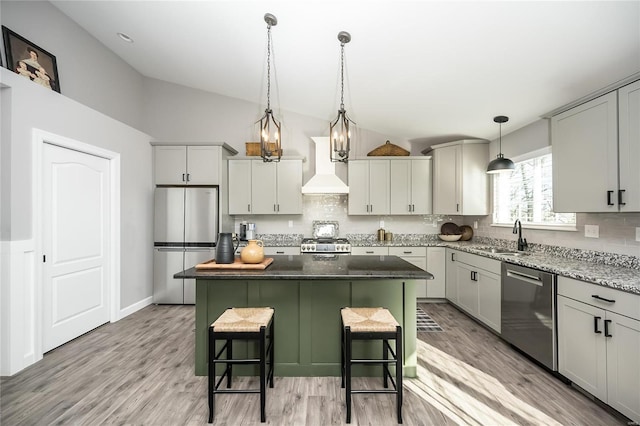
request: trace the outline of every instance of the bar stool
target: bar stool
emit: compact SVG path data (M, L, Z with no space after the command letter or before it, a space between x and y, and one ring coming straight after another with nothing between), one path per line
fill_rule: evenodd
M342 330L341 328L342 344L341 371L342 386L345 390L347 412L346 423L351 423L351 394L376 393L396 394L397 412L398 423L402 424L402 366L403 362L402 347L402 328L388 310L380 307L374 308L367 307L355 308L346 307L341 310ZM351 385L352 371L352 364L381 364L383 372L383 385L385 389L370 390L360 389L354 390ZM352 344L353 340L382 340L382 359L353 359ZM395 364L395 381L389 370L389 364ZM388 341L395 340L395 353ZM388 380L392 382L393 390L388 389Z
M274 309L269 307L259 308L228 308L209 326L208 380L209 423L213 422L215 411L215 394L230 393L240 394L253 393L260 393L260 405L261 423L266 421L265 409L266 401L266 384L269 380L269 387L273 389L274 345ZM233 364L258 364L260 372L260 389L253 389L231 390L232 368ZM259 358L233 359L232 346L234 340L249 341L253 340L259 342ZM225 370L215 385L215 368L216 364L225 364ZM216 341L226 341L217 354L216 352ZM218 389L226 375L226 389ZM220 358L226 351L226 359ZM270 367L267 373L267 363Z

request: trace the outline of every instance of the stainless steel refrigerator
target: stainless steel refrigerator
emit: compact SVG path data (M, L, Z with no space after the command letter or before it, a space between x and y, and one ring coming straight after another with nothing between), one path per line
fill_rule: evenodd
M219 225L218 194L218 187L156 187L154 197L154 303L161 304L195 304L195 279L174 279L173 274L215 257L215 248Z

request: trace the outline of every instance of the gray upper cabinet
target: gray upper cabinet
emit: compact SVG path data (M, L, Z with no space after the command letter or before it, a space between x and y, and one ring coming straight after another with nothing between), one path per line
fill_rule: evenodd
M431 157L415 157L417 158L399 159L390 159L390 214L395 215L423 215L432 213L432 189L431 178L432 176Z
M640 212L640 130L640 80L552 117L553 187L554 212Z
M486 170L489 160L489 141L483 140L463 140L431 146L434 165L433 184L433 213L449 215L486 215L490 213L488 198L488 181Z
M221 184L220 174L221 175L220 167L222 155L220 146L159 146L154 146L154 172L156 185L217 185Z
M353 215L382 215L389 214L390 208L389 189L389 177L390 169L389 160L350 160L348 163L349 185L348 214Z
M302 161L298 159L283 159L279 162L264 162L260 160L229 160L229 214L233 215L246 214L302 214Z

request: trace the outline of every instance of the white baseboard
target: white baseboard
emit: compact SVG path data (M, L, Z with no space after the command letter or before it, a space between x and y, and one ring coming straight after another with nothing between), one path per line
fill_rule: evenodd
M153 302L153 298L152 296L130 305L120 310L119 320L127 316L132 314L141 309L152 304Z

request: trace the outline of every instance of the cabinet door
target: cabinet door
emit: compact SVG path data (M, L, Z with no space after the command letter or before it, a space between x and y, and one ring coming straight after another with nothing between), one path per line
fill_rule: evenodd
M607 337L607 366L608 404L636 422L640 422L640 321L607 311L607 319L609 323L608 330L611 337Z
M187 146L187 183L195 185L220 185L220 172L221 150L220 146Z
M265 162L258 160L251 160L251 167L252 209L252 214L277 214L277 163L271 162Z
M407 215L412 214L412 160L396 160L394 159L389 161L390 165L390 214L399 215Z
M457 210L458 214L467 215L486 215L490 213L489 205L488 186L488 176L486 171L489 155L488 143L471 143L460 146L460 154L461 159L458 163L457 175L459 192Z
M559 295L557 299L558 307L558 371L563 375L591 394L603 401L607 400L606 342L604 335L605 310Z
M154 149L154 167L155 183L158 185L181 184L186 184L186 154L187 146L156 146Z
M618 212L617 198L618 182L618 159L617 146L618 142L617 97L616 92L612 92L553 117L552 122L553 172L553 211L558 212Z
M446 283L445 285L446 277L445 257L446 251L444 247L427 247L427 271L431 273L435 279L427 281L427 298L445 298L446 294Z
M455 260L455 257L457 253L456 251L449 249L445 249L446 258L445 271L445 293L446 299L453 303L457 305L458 303L457 278L457 264Z
M352 247L352 252L351 250L352 255L376 255L383 256L389 254L389 248L385 247Z
M389 255L393 255L398 256L404 260L426 271L427 269L427 249L424 247L388 247ZM418 280L416 286L416 297L421 298L427 298L427 284L432 282L425 280Z
M456 262L457 287L458 299L458 306L459 306L473 316L477 318L478 308L478 288L477 273L473 268L468 265Z
M389 195L390 187L389 174L390 176L389 160L369 160L369 194L370 206L369 213L374 215L389 214L390 208L390 199Z
M348 213L351 215L364 215L369 214L369 160L352 160L348 162L348 180L349 184L348 207Z
M434 168L433 191L433 214L460 214L460 203L459 199L460 189L460 178L458 170L460 159L460 146L455 145L436 149L434 152Z
M625 191L621 194L624 205L619 206L621 212L636 212L640 211L640 167L638 167L638 159L640 159L640 81L628 85L618 90L619 112L619 167L620 189Z
M300 246L290 247L286 247L264 247L264 253L266 256L275 255L300 255Z
M478 288L478 319L500 334L501 331L501 276L496 274L480 270L477 272Z
M431 160L411 160L411 196L412 214L421 215L432 213L432 179Z
M229 209L229 215L251 214L252 210L251 193L252 193L251 170L251 160L229 160L228 165L228 187Z
M277 205L276 212L279 214L302 214L302 160L281 160L277 165Z

